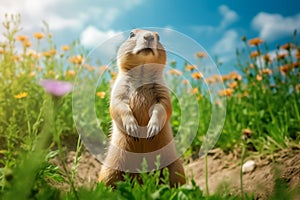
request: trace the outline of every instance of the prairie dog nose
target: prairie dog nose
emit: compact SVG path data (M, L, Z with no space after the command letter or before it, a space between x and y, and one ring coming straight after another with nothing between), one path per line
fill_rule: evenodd
M143 36L146 41L150 42L154 40L154 35L151 33L149 32L147 33Z

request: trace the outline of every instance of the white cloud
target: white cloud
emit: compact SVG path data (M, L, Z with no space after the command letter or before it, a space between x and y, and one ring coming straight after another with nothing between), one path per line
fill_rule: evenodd
M229 8L225 5L222 5L218 7L219 12L222 16L223 18L220 23L219 28L222 29L226 28L227 27L233 23L237 21L238 17L237 13Z
M272 41L282 38L282 37L292 35L292 34L295 29L300 30L300 14L294 16L286 17L281 16L283 15L277 14L273 14L262 12L260 12L253 18L252 22L252 26L255 30L259 31L259 36L265 40Z
M218 7L218 11L221 16L220 22L218 26L204 25L197 26L199 25L197 25L192 27L193 30L199 33L207 33L209 34L214 32L217 31L219 32L224 30L229 26L238 20L239 17L237 13L229 8L229 7L225 5L222 5Z
M214 45L212 49L212 53L218 55L221 62L225 62L229 61L234 57L236 48L241 45L239 40L238 33L234 30L229 30L227 31L226 31L220 40Z
M93 26L89 26L82 32L80 37L82 45L86 46L87 47L93 47L97 44L102 43L116 35L122 33L114 30L102 31Z
M87 22L96 23L99 27L107 29L117 18L122 13L129 10L142 3L143 0L126 0L122 1L114 0L101 0L97 1L91 0L87 0L83 1L79 0L66 0L62 1L56 0L31 0L21 1L1 0L0 14L4 16L4 13L13 14L20 13L22 18L22 26L26 32L38 31L42 25L40 21L44 20L48 23L51 30L81 29Z

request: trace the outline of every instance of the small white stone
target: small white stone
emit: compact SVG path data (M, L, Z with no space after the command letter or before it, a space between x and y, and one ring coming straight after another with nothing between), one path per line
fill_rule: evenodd
M256 165L255 161L251 160L250 160L246 162L245 162L242 167L242 172L244 173L251 172L255 169Z

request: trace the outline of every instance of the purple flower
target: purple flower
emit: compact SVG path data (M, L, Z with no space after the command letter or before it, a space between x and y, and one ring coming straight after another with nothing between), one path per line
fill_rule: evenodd
M61 81L45 79L40 81L40 85L44 88L46 92L54 96L59 97L63 96L70 92L71 92L72 88L73 87L71 83L66 81Z

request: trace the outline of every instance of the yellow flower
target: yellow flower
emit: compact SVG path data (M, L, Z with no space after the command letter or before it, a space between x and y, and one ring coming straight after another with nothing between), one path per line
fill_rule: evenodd
M260 81L264 78L260 75L256 75L256 80L258 81Z
M0 54L3 54L4 53L4 49L0 49Z
M178 75L178 76L182 75L182 72L176 69L172 69L168 71L168 74L174 75Z
M191 93L194 94L198 94L199 92L198 88L193 88L192 90L191 88Z
M249 45L253 46L257 46L262 43L263 43L263 40L259 38L252 38L254 39L250 39L248 42Z
M255 58L259 56L261 54L257 51L254 51L250 53L250 58Z
M28 94L27 92L22 92L16 95L14 95L14 98L19 99L25 98Z
M230 88L234 89L238 87L238 82L236 81L231 82L227 83L227 86Z
M199 58L203 58L207 57L206 53L204 52L198 52L194 55Z
M64 51L67 51L71 48L67 45L64 45L60 48Z
M80 55L75 55L71 57L67 60L71 63L74 64L79 64L79 65L83 63L84 60L82 56Z
M198 72L193 72L195 73L191 74L191 77L197 80L202 79L200 78L204 78L203 77L202 73Z
M97 92L96 95L102 99L105 97L106 93L104 92Z
M18 36L17 36L16 40L17 40L21 42L23 42L28 41L28 37L24 35L20 35Z
M30 79L31 78L35 77L36 74L33 70L29 75Z
M44 34L40 32L36 32L35 34L34 32L34 37L39 40L45 37L45 35Z
M181 81L183 82L182 83L186 85L187 84L190 82L186 79L185 79Z
M23 46L26 47L30 47L31 46L31 42L28 40L27 40L23 42Z
M219 91L219 96L232 96L234 90L230 88L229 88Z
M75 75L75 71L73 70L68 70L66 73L67 76L74 77Z
M189 71L191 71L195 69L196 67L193 65L186 65L186 68L185 69Z
M261 69L259 72L259 73L265 75L263 74L271 75L272 74L272 70L268 68L264 68L266 69Z

